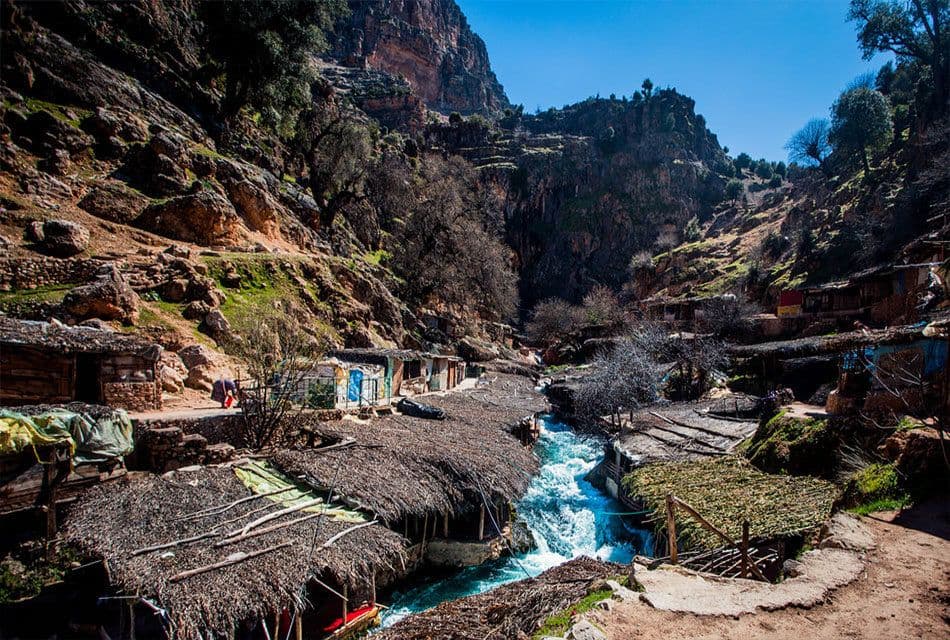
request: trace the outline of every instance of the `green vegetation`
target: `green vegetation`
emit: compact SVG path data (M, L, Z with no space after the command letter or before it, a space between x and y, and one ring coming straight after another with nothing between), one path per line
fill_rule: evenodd
M609 588L593 590L575 604L559 612L548 617L541 626L532 636L532 640L536 640L548 636L563 636L571 626L572 617L592 610L596 603L611 597L613 592ZM626 576L615 576L611 578L623 586L627 586L628 580Z
M830 427L828 421L809 418L805 419L790 417L783 411L759 428L750 440L744 453L755 466L767 472L776 473L827 475L834 466L834 451L837 438Z
M57 119L74 127L78 128L82 119L92 113L90 110L31 98L27 98L24 103L28 113L33 113L39 111L46 111Z
M60 284L39 287L32 289L24 289L7 292L0 292L0 308L6 308L11 305L18 305L42 303L58 303L62 301L68 291L75 287L70 284Z
M880 92L863 87L844 92L832 106L832 119L829 139L835 147L850 151L860 156L865 173L870 172L869 152L881 147L891 138L892 130L891 114L887 100Z
M72 548L62 547L48 560L44 558L16 558L8 556L0 560L0 605L6 604L18 600L35 596L46 586L61 581L72 563L76 562L78 555Z
M851 505L849 511L863 515L877 511L891 510L898 509L910 503L910 497L902 490L898 474L893 464L874 463L852 474L845 488L845 503Z
M390 252L383 249L377 249L379 250L364 253L362 257L365 262L377 266L384 265L391 259L392 255Z

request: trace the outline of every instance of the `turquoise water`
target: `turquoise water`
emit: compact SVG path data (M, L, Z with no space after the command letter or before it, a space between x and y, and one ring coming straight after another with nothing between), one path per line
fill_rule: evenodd
M383 615L382 626L387 627L407 616L430 608L444 601L480 593L506 583L532 576L577 556L586 555L609 561L627 563L636 553L649 552L653 542L645 530L628 528L616 514L624 510L622 506L587 482L584 477L600 460L603 447L601 441L576 434L567 426L549 418L543 420L541 434L535 449L541 463L540 473L532 481L523 499L516 505L518 513L528 524L537 542L537 549L484 565L465 569L447 577L394 594L390 606Z

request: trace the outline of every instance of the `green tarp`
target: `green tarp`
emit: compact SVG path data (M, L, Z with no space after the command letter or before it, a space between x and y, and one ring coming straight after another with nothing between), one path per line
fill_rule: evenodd
M119 410L113 411L111 415L97 418L63 409L54 409L35 415L25 415L12 410L0 410L0 455L15 454L29 447L34 448L63 442L68 443L74 460L79 463L94 462L123 457L131 452L134 447L131 422L126 412Z

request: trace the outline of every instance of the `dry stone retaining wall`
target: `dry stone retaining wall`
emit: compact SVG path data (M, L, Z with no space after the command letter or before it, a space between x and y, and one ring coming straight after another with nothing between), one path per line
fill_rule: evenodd
M98 271L106 262L94 259L61 259L49 257L37 257L33 258L0 258L0 291L11 291L63 284L80 284L94 279Z

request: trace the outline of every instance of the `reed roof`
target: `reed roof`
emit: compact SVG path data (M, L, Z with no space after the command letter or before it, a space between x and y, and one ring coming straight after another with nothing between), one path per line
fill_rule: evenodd
M231 468L204 468L167 474L130 477L91 488L71 510L64 529L66 539L105 561L112 583L122 594L143 596L166 611L169 634L172 638L230 637L240 621L272 614L280 609L306 606L306 587L312 574L356 589L365 587L373 571L390 569L403 560L403 538L378 524L352 531L324 550L319 547L331 537L355 525L323 515L227 546L214 547L228 533L261 516L282 509L281 503L262 496L212 516L183 518L189 514L256 495L239 480ZM239 552L251 554L287 542L291 544L241 562L180 580L173 578L181 572L223 561ZM161 550L136 554L136 550L204 534L214 534L209 538ZM278 524L301 518L301 511L273 520Z
M38 347L63 353L132 354L154 361L160 357L162 350L160 346L132 334L108 331L84 326L68 326L58 323L23 320L0 316L0 344L12 346Z
M769 539L798 533L819 526L831 515L832 506L839 493L833 483L807 476L772 475L759 471L743 459L730 456L721 458L694 461L650 464L636 469L624 478L624 485L632 496L643 501L648 509L663 515L667 493L671 494L693 507L699 514L734 540L741 539L743 520L749 520L751 537ZM677 535L690 547L712 549L721 545L720 539L679 508L675 511ZM662 517L657 520L657 527L664 526Z
M315 425L311 428L330 442L353 442L350 446L325 451L320 449L287 450L276 453L273 458L276 465L289 474L302 477L313 486L336 489L347 504L377 515L390 524L408 516L464 512L481 503L483 494L487 500L512 500L521 497L538 468L537 458L509 433L509 427L546 405L542 396L517 376L497 376L489 389L480 388L427 396L420 400L446 409L446 420L429 420L402 415L386 416L365 423L346 420Z

